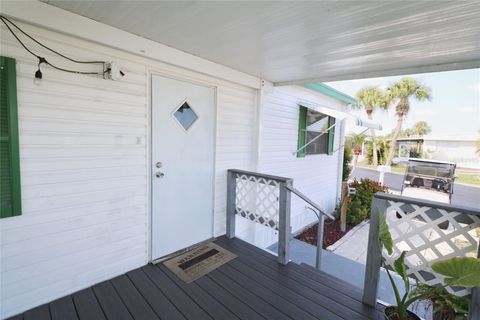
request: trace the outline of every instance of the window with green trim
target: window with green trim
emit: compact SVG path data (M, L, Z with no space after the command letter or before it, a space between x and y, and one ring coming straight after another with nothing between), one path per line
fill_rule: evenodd
M299 116L298 145L299 150L297 153L297 157L304 157L307 155L322 154L326 154L330 155L333 154L334 140L334 132L335 127L331 128L328 132L321 135L324 132L330 127L335 124L335 118L329 116L311 109L301 106L300 105Z
M18 123L17 102L16 75L16 64L15 59L6 57L0 57L0 218L16 216L21 214L21 198L20 175L19 152Z

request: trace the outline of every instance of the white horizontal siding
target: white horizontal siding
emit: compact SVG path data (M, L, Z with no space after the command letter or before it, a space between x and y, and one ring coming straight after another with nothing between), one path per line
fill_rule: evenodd
M228 169L240 169L253 170L256 159L254 155L255 141L256 137L255 133L256 123L256 91L248 89L242 90L219 87L217 94L217 131L216 154L215 203L215 216L214 235L218 236L225 233L226 219L226 187L227 178L226 173Z
M43 79L40 86L34 84L33 77L36 67L36 60L21 48L4 26L0 27L1 55L15 58L17 62L17 77L23 212L21 216L0 220L0 318L9 316L120 274L149 262L149 207L148 146L149 124L148 95L149 71L204 83L217 88L217 129L214 228L215 235L224 234L225 228L226 168L252 169L255 162L256 90L136 56L51 31L21 24L24 28L38 39L70 57L81 60L115 60L127 75L120 81L108 81L96 76L69 74L42 65ZM34 50L54 64L88 72L99 70L102 66L80 65L69 63L40 47Z
M308 155L303 158L298 158L291 153L297 149L298 137L299 105L302 100L308 100L310 103L340 110L343 108L339 102L319 94L310 93L301 88L276 87L264 93L261 115L261 140L259 160L259 172L287 177L294 179L294 186L321 206L327 212L331 212L335 209L339 177L339 151L331 155ZM314 213L306 208L307 204L292 194L291 220L293 233L298 231L316 219ZM276 240L275 234L266 230L259 230L255 235L255 241L264 245ZM334 150L340 146L340 131L337 126L335 133Z
M148 258L147 216L147 69L145 65L114 57L126 72L126 80L120 82L108 81L96 76L69 74L44 66L42 70L44 78L39 86L34 84L33 75L36 68L35 59L23 50L2 25L1 32L2 44L1 55L15 58L17 62L17 83L23 211L21 216L1 220L1 316L11 315L146 263ZM50 34L29 27L42 40L61 52L74 53L75 58L86 60L106 56L94 46L80 47L73 38L60 40ZM80 70L101 70L102 66L83 66L69 63L36 46L36 51L54 63Z

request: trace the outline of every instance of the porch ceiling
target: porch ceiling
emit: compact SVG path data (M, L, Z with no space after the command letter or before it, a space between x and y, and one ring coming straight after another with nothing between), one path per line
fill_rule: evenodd
M322 80L331 80L477 67L480 66L480 2L432 1L333 1L311 2L165 2L127 1L114 3L109 1L65 1L43 0L47 3L109 25L204 58L277 83L291 83Z

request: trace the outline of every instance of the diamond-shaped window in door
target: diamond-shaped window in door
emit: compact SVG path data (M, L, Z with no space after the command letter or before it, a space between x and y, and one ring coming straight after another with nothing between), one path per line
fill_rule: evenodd
M186 101L181 105L180 105L173 114L173 115L181 126L187 131L193 124L198 118L197 114L195 112Z

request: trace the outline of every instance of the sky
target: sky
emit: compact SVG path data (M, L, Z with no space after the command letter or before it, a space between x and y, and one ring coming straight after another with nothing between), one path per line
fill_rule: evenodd
M407 75L416 79L431 89L432 101L419 102L411 98L410 103L410 111L401 129L409 128L417 121L426 121L430 126L432 130L430 134L435 136L478 137L480 129L480 69L464 70ZM387 77L341 81L324 83L355 98L356 91L368 85L378 86L385 89L391 83L401 78L402 76ZM377 133L381 135L391 132L396 124L395 108L393 104L388 112L377 110L373 114L374 120L382 124L383 130ZM346 133L359 132L363 130L347 122ZM366 114L364 110L348 110L352 113L366 119Z

